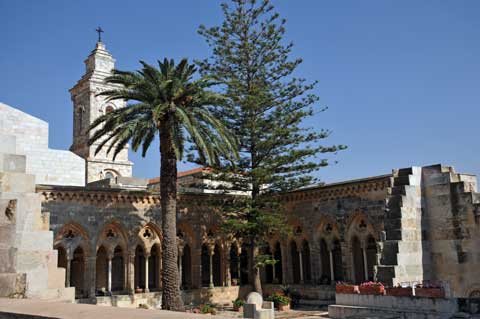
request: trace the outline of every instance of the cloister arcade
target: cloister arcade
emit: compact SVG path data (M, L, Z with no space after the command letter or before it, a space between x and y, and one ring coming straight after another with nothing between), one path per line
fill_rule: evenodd
M129 234L120 222L112 221L103 227L99 233L89 236L80 225L73 223L67 224L56 234L55 247L58 251L58 266L66 268L66 286L76 286L77 298L114 294L127 294L160 290L162 269L161 260L161 233L159 227L152 223L145 224ZM378 261L376 232L366 216L357 215L351 218L343 234L333 220L325 218L313 233L305 231L299 223L295 224L293 234L288 238L276 237L263 248L263 254L271 255L275 263L264 267L261 272L262 282L268 284L299 284L310 285L327 284L342 280L360 282L375 279L375 267ZM204 232L200 236L184 225L178 225L178 264L180 276L180 288L186 290L204 287L216 287L236 285L246 285L250 283L249 271L252 261L249 244L237 238L224 238L213 228Z

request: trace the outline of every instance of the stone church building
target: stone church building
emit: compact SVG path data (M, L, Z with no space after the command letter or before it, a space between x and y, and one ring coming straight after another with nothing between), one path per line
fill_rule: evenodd
M115 61L100 41L85 61L86 72L70 91L73 104L73 141L70 151L48 149L48 124L0 102L0 210L0 236L25 234L24 228L6 215L13 200L21 203L25 196L36 197L41 208L36 227L46 233L44 242L30 244L47 245L45 255L59 267L62 279L80 301L121 306L143 303L155 305L158 301L161 281L161 220L157 179L145 180L132 177L132 164L126 147L114 161L105 151L95 154L96 145L88 146L88 126L99 116L126 105L121 101L107 102L99 93L112 87L103 81L113 68ZM332 284L337 281L360 282L376 280L388 285L427 281L439 283L447 289L449 295L458 297L479 296L480 289L480 195L477 191L477 176L456 173L452 167L440 165L394 169L390 174L302 189L283 194L281 200L294 231L288 238L273 234L264 252L273 256L279 262L262 270L262 279L266 293L286 284L304 302L329 301L335 296ZM247 293L250 288L248 266L251 261L248 243L239 238L231 238L220 233L217 216L207 205L207 201L218 195L190 187L189 180L202 180L202 169L181 173L178 215L178 246L182 293L186 303L214 302L223 304ZM27 273L27 280L36 274L30 269L23 270L19 251L36 251L36 247L16 247L12 253L13 239L0 244L0 257L9 259L8 266L0 265L0 283L18 280L18 273ZM12 294L11 290L0 288L0 295Z

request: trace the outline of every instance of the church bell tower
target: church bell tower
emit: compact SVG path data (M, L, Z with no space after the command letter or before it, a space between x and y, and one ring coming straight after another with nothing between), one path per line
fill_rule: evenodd
M70 91L73 104L73 143L70 150L86 160L86 181L87 183L106 178L114 178L118 176L131 177L133 163L128 160L128 147L126 147L119 153L114 162L113 157L113 149L109 154L105 153L109 146L108 142L96 156L95 151L99 142L88 146L88 139L92 136L93 132L88 132L88 128L95 119L104 114L125 106L126 102L122 100L106 101L106 97L97 95L106 90L114 89L119 86L104 83L105 78L111 75L111 72L114 68L115 59L112 56L106 49L105 45L101 40L101 29L96 29L99 34L99 38L95 48L85 61L86 71L82 77Z

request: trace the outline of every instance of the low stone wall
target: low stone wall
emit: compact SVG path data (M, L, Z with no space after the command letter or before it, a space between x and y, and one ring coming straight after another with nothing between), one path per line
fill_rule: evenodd
M398 318L419 319L450 318L459 311L457 300L452 298L438 298L416 297L412 296L404 297L377 295L345 294L336 294L336 305L330 305L328 309L330 318L347 318L354 315L379 314L393 314L398 315Z
M264 296L270 295L276 292L282 292L286 287L292 296L296 304L307 306L323 306L335 303L335 287L330 285L297 285L299 284L283 286L284 285L265 284L267 285L263 285L263 292Z
M220 287L210 288L203 288L190 290L186 290L182 291L182 297L185 305L196 305L204 303L209 303L221 306L232 306L232 301L238 298L245 298L252 291L252 287L248 285L243 285L241 286Z
M181 292L184 303L187 308L199 305L200 304L208 303L220 306L232 306L232 301L238 298L245 298L251 290L251 286L233 286L229 287L225 287L205 288L189 290L182 290ZM90 299L78 299L76 303L91 304L95 304L101 306L110 306L126 308L137 308L141 305L148 305L149 308L156 309L161 309L161 292L151 292L149 293L141 293L130 295L126 294L109 296L97 296L94 300Z
M161 292L152 292L150 293L142 293L130 295L122 295L104 296L100 296L96 297L94 304L101 306L112 306L126 308L137 308L141 305L148 305L149 308L161 308ZM92 303L90 300L80 300L79 303Z

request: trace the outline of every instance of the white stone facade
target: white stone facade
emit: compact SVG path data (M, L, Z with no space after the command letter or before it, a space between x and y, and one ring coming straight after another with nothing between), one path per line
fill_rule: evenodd
M26 155L26 173L34 175L36 184L83 186L85 185L85 161L80 157L69 151L48 149L48 123L0 102L0 148L7 148L14 149L16 154Z

